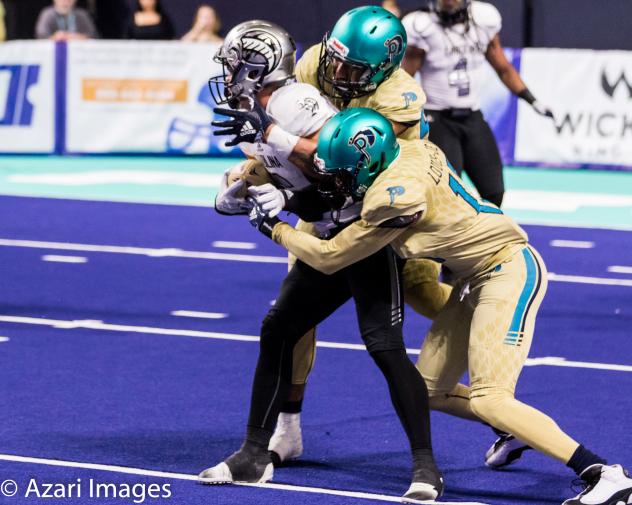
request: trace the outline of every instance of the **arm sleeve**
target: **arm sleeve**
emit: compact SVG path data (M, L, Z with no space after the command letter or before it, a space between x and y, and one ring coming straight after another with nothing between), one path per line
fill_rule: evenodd
M295 74L297 81L309 84L318 87L317 73L320 53L320 48L321 44L318 44L305 51L297 63L295 69Z
M336 114L337 110L314 86L302 83L296 83L282 88L273 94L267 108L267 112L277 125L287 132L302 137L310 136L320 129L329 118Z
M375 253L390 243L406 229L399 228L381 228L373 227L362 221L357 221L344 229L331 240L321 240L309 234L296 230L286 223L279 223L273 228L272 238L300 260L314 268L326 274L332 274Z

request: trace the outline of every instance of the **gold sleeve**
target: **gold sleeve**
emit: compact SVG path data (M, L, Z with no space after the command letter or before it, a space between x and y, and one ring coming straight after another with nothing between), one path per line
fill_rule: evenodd
M318 88L318 82L317 75L320 52L320 44L316 44L305 51L297 63L295 69L295 76L298 82L309 84Z
M381 228L370 226L361 219L348 226L332 239L328 240L323 240L295 229L286 223L279 223L275 225L272 234L273 240L285 248L299 259L313 268L327 274L332 274L375 253L393 241L406 228Z

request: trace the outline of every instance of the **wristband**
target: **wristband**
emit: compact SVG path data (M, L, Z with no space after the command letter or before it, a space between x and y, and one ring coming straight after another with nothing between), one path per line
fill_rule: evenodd
M524 100L531 105L537 100L529 90L530 89L526 88L525 89L518 93L517 96L522 99Z
M282 129L278 125L274 125L271 129L267 137L266 143L281 155L287 158L291 155L295 147L301 138L291 134Z

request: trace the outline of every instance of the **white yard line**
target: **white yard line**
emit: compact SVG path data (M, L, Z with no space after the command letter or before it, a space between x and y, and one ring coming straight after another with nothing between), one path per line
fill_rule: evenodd
M201 312L197 311L181 310L171 311L171 315L181 317L197 318L206 319L223 319L228 317L227 313Z
M614 266L609 266L607 270L607 271L612 273L627 274L632 274L632 266L622 266L616 265Z
M11 462L83 469L160 478L190 481L197 481L197 475L158 471L111 465L29 457L5 454L0 454L0 460ZM266 483L264 484L237 484L243 486L286 491L341 496L352 498L401 503L401 497L397 496L352 491L285 484ZM479 502L442 502L443 505L487 505ZM436 503L429 500L428 504ZM209 493L214 492L210 488Z
M141 255L158 258L169 257L211 260L236 261L242 262L287 264L287 256L267 256L244 254L238 254L183 250L178 248L149 248L71 243L6 239L0 238L0 246L45 249L67 250L89 252L122 254ZM632 280L557 274L549 272L549 281L632 287Z
M595 243L591 241L586 241L564 240L559 239L550 241L550 246L554 247L563 248L568 248L589 249L594 248Z
M0 315L0 322L18 324L48 326L59 329L84 329L104 331L161 335L251 342L259 342L259 336L238 334L210 332L191 330L138 326L110 324L97 320L59 320L20 316ZM567 361L562 357L540 357L527 359L526 366L548 366L608 370L626 372L632 372L632 365L571 361ZM366 351L364 344L355 344L317 340L317 346L324 348ZM421 350L408 348L406 353L417 356Z
M86 257L74 256L48 255L43 255L41 259L46 262L55 262L64 263L81 264L89 262Z
M238 254L224 253L201 251L189 251L176 248L149 248L105 245L83 244L75 243L4 239L0 239L0 246L73 251L141 255L152 257L173 257L212 260L220 260L263 263L272 263L287 264L287 257Z
M212 247L219 248L235 249L248 250L253 250L257 248L257 244L252 242L247 242L225 241L212 241Z
M632 287L632 279L626 279L604 278L572 275L558 274L552 272L548 272L548 280L550 281L574 283L599 285L618 286L623 286Z

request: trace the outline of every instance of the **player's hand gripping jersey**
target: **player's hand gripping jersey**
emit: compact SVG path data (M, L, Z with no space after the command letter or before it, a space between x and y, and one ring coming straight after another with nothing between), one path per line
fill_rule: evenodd
M406 258L431 258L447 266L457 278L471 278L484 273L494 266L509 258L527 243L527 235L517 224L493 205L480 202L467 192L462 182L450 168L443 154L434 144L424 140L400 141L400 155L375 181L367 191L363 202L361 219L350 225L331 240L325 241L300 232L281 222L274 227L272 238L311 266L326 273L332 273L372 254L390 243L400 256Z
M430 11L415 11L404 17L402 21L408 34L408 45L425 51L424 62L421 71L422 84L427 93L428 99L426 107L430 110L442 110L450 108L480 110L480 99L484 77L483 70L486 60L486 53L491 41L501 31L501 17L497 9L491 4L474 1L470 8L468 21L448 27L442 24L436 12Z

